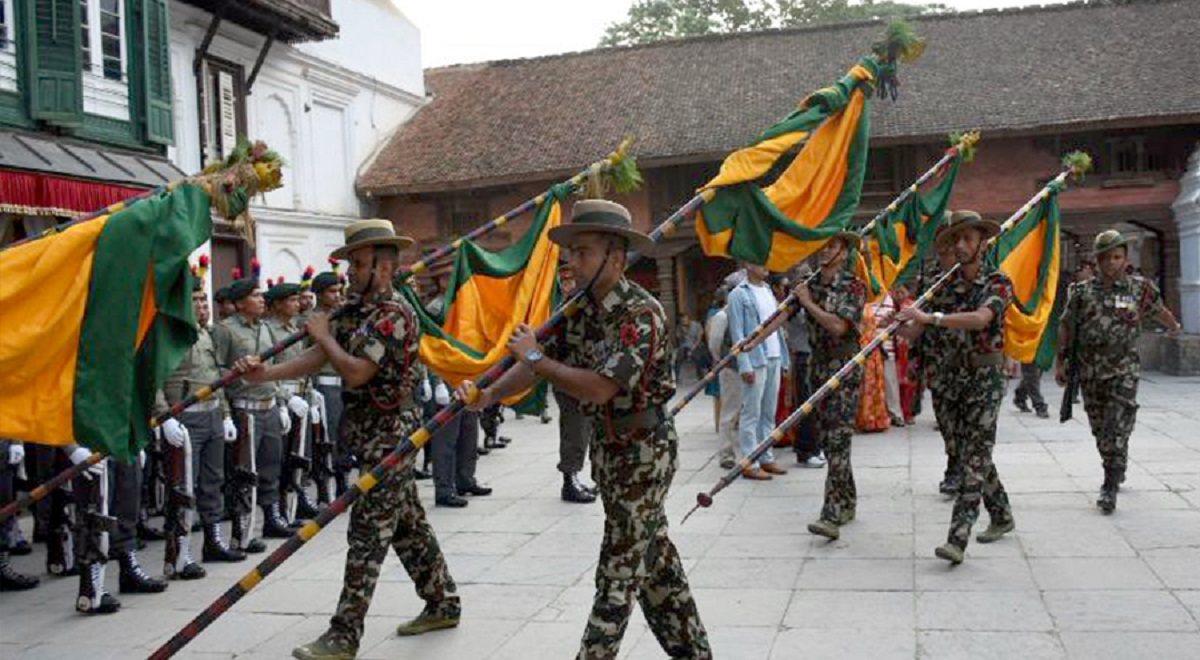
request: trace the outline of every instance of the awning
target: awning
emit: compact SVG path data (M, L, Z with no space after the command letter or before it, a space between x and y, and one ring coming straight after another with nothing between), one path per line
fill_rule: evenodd
M39 136L0 130L0 212L45 216L78 217L143 192L148 189L182 178L186 175L162 157L106 149L95 145L86 145Z

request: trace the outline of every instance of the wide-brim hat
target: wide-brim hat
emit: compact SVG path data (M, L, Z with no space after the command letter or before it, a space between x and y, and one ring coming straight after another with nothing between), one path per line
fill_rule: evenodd
M1118 247L1129 245L1135 242L1135 237L1122 235L1118 230L1111 229L1102 232L1097 235L1094 240L1094 254L1097 258L1101 255Z
M607 200L591 199L575 202L569 223L552 228L548 233L549 239L560 246L565 246L576 236L586 233L601 233L619 236L627 240L630 248L643 256L652 256L657 248L656 242L647 235L632 228L631 214L624 206Z
M410 246L414 243L413 239L406 236L397 235L393 224L390 220L375 218L356 221L344 229L345 245L333 251L330 255L336 259L346 259L350 253L363 247L381 245L392 245L401 250Z
M851 231L843 230L836 233L827 240L831 241L840 239L844 241L850 250L861 250L863 241L862 237L859 233Z
M960 210L952 212L943 226L936 234L935 242L937 246L942 247L953 240L958 234L967 229L978 229L983 235L985 240L997 235L1001 228L996 222L985 219L977 212L968 210Z

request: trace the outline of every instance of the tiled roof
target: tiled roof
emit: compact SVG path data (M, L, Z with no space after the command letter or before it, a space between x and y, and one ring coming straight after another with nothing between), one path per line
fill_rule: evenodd
M359 192L380 195L465 188L557 176L605 155L627 134L636 135L635 153L644 164L720 156L753 140L759 132L787 113L801 97L843 75L882 33L882 22L855 23L674 40L643 46L600 49L572 54L428 69L425 80L433 99L400 128L358 181ZM953 130L1020 131L1151 118L1200 118L1200 96L1192 82L1200 62L1200 3L1195 0L1107 0L1064 5L943 15L913 21L929 46L921 61L900 67L900 99L874 103L873 137L905 139L939 136Z

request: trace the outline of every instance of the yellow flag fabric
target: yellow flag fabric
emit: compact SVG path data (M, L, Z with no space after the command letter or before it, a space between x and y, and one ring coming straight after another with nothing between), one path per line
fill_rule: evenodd
M440 324L423 310L419 310L424 333L420 343L421 360L452 387L467 379L474 380L508 354L507 343L519 323L539 327L551 317L557 296L557 274L560 248L548 238L549 230L561 224L561 199L569 190L565 188L547 195L530 230L517 244L500 253L491 253L470 242L464 242L457 255L454 273L446 295L446 307ZM525 392L504 401L512 406L530 393Z
M1000 236L993 257L1001 270L1010 278L1013 288L1013 302L1005 313L1005 353L1020 363L1036 363L1044 369L1051 367L1055 352L1059 309L1056 303L1061 262L1060 217L1058 198L1059 186L1050 188L1048 195L1014 227Z

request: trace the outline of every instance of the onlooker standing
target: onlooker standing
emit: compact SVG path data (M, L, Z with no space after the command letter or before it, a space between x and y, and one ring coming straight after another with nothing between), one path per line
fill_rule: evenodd
M904 427L904 413L901 405L900 392L900 381L897 366L897 347L894 339L889 336L882 346L883 371L884 381L885 403L889 420L892 426ZM887 293L880 302L875 305L875 320L878 328L884 328L891 324L893 317L899 308L892 293Z
M699 371L699 364L694 354L701 344L703 330L699 322L684 314L681 318L676 328L678 347L676 362L676 379L680 380L683 363L691 361ZM697 378L703 377L703 373L698 371Z
M787 345L790 357L788 374L793 407L799 407L811 394L811 384L809 378L809 362L811 351L807 313L801 308L789 317L785 324ZM799 466L810 468L823 468L826 462L822 449L819 445L812 415L806 415L794 429L794 446Z
M1031 411L1026 403L1027 399L1032 402L1038 418L1049 418L1048 407L1040 391L1040 385L1042 369L1034 362L1020 364L1021 380L1014 393L1014 404L1022 413Z
M739 418L739 443L743 457L748 455L773 431L781 373L786 366L786 353L777 333L773 333L739 354L737 360L742 386L742 401ZM778 308L775 296L765 282L768 272L765 267L753 264L744 264L747 280L730 292L727 305L730 339L735 343L742 341L770 315ZM773 474L786 474L785 470L777 464L772 451L768 449L761 460L745 467L744 477L756 480L769 480Z
M723 469L730 469L734 467L737 456L735 437L742 400L742 386L735 365L729 365L718 373L719 391L717 406L718 411L719 457L720 464ZM727 309L728 290L723 286L716 290L714 305L721 305L709 319L706 330L708 348L714 359L718 361L726 356L732 345L728 329L729 323Z

